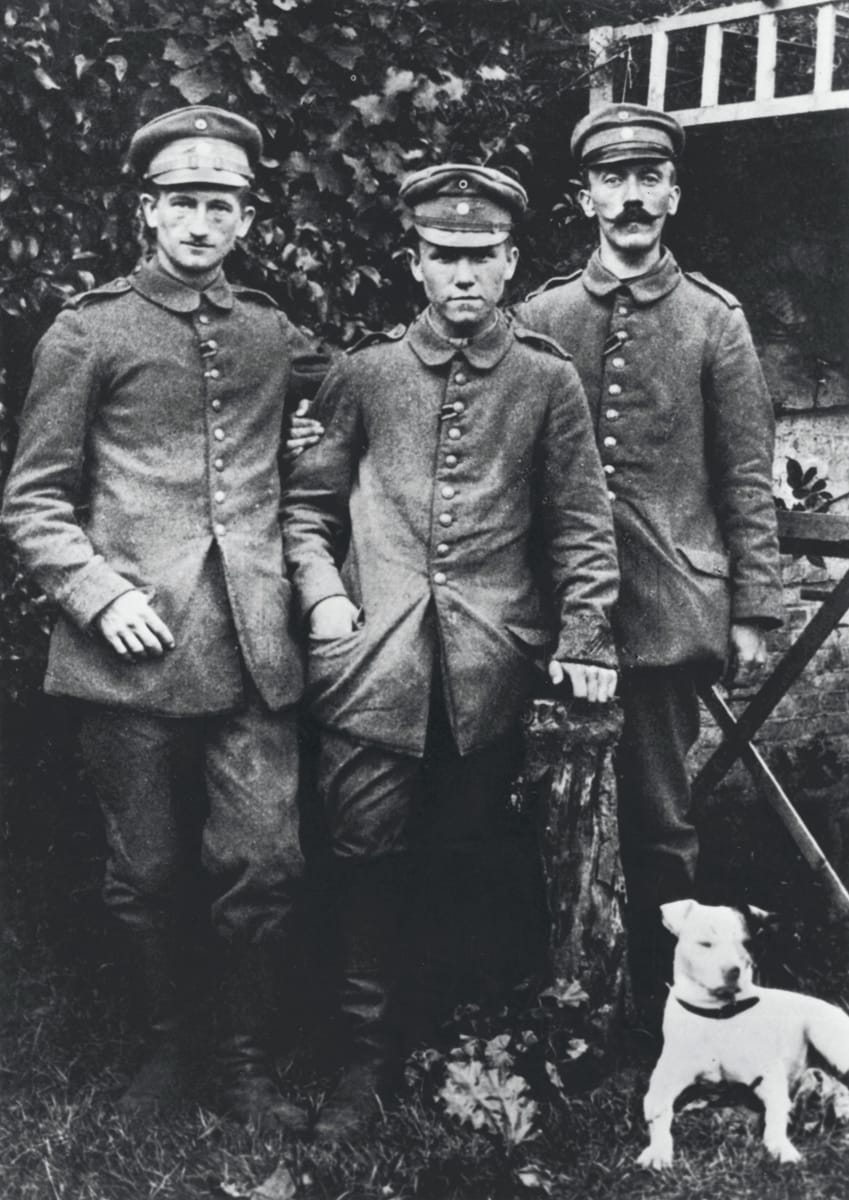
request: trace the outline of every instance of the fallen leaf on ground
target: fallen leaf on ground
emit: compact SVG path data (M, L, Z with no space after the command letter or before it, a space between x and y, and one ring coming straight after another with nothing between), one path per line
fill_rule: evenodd
M277 1167L273 1173L250 1194L250 1200L293 1200L297 1193L297 1184L290 1170L284 1163Z

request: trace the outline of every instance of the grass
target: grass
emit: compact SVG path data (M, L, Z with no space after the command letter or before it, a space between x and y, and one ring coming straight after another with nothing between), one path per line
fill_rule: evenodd
M626 1042L604 1072L563 1101L540 1098L539 1135L508 1152L491 1137L450 1120L419 1086L404 1094L364 1144L327 1151L304 1143L286 1144L277 1134L246 1131L199 1105L169 1119L134 1125L117 1116L114 1107L132 1061L134 1045L123 1017L124 1000L115 975L96 889L96 861L74 881L52 877L44 861L18 865L12 874L10 913L0 951L0 1200L194 1200L227 1196L274 1200L528 1200L549 1195L558 1200L746 1200L845 1200L848 1133L838 1128L793 1134L804 1157L800 1167L781 1167L762 1151L757 1115L741 1107L712 1107L680 1113L675 1124L677 1161L675 1172L660 1176L637 1169L633 1162L647 1140L639 1109L653 1057ZM848 993L844 934L822 924L822 903L812 889L810 875L762 811L729 798L709 813L712 832L705 842L718 888L742 876L758 892L750 900L782 908L785 932L768 954L767 982L808 990L835 1000ZM309 1049L283 1065L290 1088L306 1102L317 1107L327 1082ZM735 862L717 856L721 845L735 847Z

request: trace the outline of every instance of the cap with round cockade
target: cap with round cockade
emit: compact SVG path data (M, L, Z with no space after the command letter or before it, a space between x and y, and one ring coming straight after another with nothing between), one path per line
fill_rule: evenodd
M527 209L528 198L524 188L512 177L496 169L474 164L448 163L422 169L406 177L400 189L400 197L410 211L415 228L422 238L433 244L450 247L482 247L500 244L508 238L514 223Z
M605 105L590 112L575 126L570 144L573 157L580 166L589 167L605 162L639 159L651 160L678 159L683 152L685 139L684 130L676 120L668 114L639 104L622 103Z
M130 168L145 179L160 186L215 185L225 187L243 187L250 184L254 176L254 166L262 151L262 136L256 125L241 116L213 106L193 105L173 110L154 118L135 133L130 143L127 159Z

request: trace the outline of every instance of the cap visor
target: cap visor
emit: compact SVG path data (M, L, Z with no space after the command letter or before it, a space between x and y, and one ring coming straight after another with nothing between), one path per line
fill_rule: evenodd
M674 161L674 152L669 148L632 143L625 145L611 146L592 151L582 160L582 166L591 167L602 163L640 160L647 161Z
M440 229L429 226L415 224L415 229L424 240L434 245L448 247L461 247L476 248L499 245L506 241L509 236L509 231L496 231L450 230Z
M185 168L166 172L148 177L150 181L161 187L174 186L192 186L242 188L249 186L253 182L251 178L230 171L222 170L217 171L211 170Z

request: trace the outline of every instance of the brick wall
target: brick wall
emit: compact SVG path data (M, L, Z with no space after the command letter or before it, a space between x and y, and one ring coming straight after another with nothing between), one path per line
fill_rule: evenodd
M822 734L841 760L849 778L849 613L820 649L809 666L782 701L755 739L771 761L775 758L775 749L782 748L792 756L818 734ZM785 407L778 417L775 468L775 489L791 506L793 501L785 477L786 457L793 457L805 468L815 465L818 475L828 478L829 490L836 496L849 492L849 408L812 406L813 393L806 408ZM785 587L785 627L769 636L770 663L776 663L819 607L816 600L803 597L803 593L825 589L849 567L849 560L828 559L825 568L786 555L782 563ZM719 732L705 712L702 737L692 756L695 771L719 741ZM738 690L731 694L734 708L743 708L750 696ZM849 498L834 505L833 512L849 515ZM749 786L746 773L736 768L732 778L743 786Z

